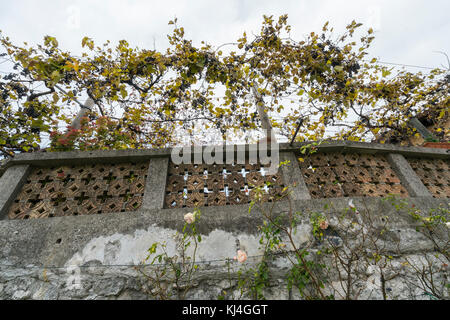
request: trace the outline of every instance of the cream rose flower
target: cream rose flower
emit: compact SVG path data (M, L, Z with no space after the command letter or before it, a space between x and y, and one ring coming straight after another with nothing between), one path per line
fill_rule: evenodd
M190 212L184 215L184 219L186 223L191 224L194 222L195 222L195 215L192 213Z
M246 261L247 259L247 254L242 250L238 250L237 252L237 256L234 257L234 260L238 260L237 261L242 263Z
M328 222L325 220L324 220L320 222L319 227L323 230L327 229L328 227Z

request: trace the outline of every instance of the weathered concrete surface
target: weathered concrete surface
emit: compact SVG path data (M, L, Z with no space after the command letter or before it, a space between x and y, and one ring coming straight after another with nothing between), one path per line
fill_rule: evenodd
M169 255L177 254L175 233L184 227L183 215L192 210L184 209L144 210L132 213L119 213L85 216L58 217L45 219L0 221L0 299L148 299L153 288L145 287L149 284L134 267L146 257L148 248L155 242L165 242ZM231 263L231 281L226 262L232 260L238 248L246 251L250 258L247 262L248 267L260 260L263 251L259 242L260 236L258 228L263 222L260 208L254 207L249 214L247 204L236 206L210 207L202 208L198 226L202 239L197 251L197 260L201 267L194 282L194 287L185 298L192 299L217 299L222 290L239 297L236 287L236 270L244 265L236 262ZM434 252L435 244L420 232L416 231L416 222L403 210L398 211L387 201L377 198L353 198L352 202L362 214L353 216L358 221L367 209L372 225L381 226L385 219L389 219L389 228L376 244L394 256L394 271L404 275L389 280L392 297L407 299L407 295L414 295L417 300L420 294L411 283L411 289L407 292L403 289L406 277L413 277L401 267L406 256L416 259ZM326 216L331 228L338 233L329 235L329 239L340 246L360 244L368 230L347 230L351 223L341 223L338 218L349 206L349 198L292 201L293 211L304 212L321 212ZM277 258L272 263L272 285L266 288L268 298L277 299L299 298L298 294L288 291L284 280L290 266L286 258ZM379 298L379 292L373 289L378 286L379 278L366 262L361 261L360 271L356 270L361 276L361 298ZM306 216L297 223L294 240L297 247L308 247L318 251L322 245L312 237L310 220ZM424 212L439 206L448 207L448 199L408 198L409 205ZM289 207L287 201L275 204L272 213L276 215L285 214ZM79 286L74 288L72 279L81 279ZM439 271L435 276L444 277L447 273ZM269 210L273 204L265 204L262 209ZM337 281L335 273L331 280Z
M387 155L387 159L398 176L401 181L403 186L407 189L408 192L411 197L431 197L432 195L411 167L407 160L400 154L396 154L392 153Z
M158 209L162 209L164 205L164 201L166 185L169 162L169 157L163 158L154 158L150 160L147 178L144 195L143 201L142 208L147 210Z
M283 165L281 166L281 170L284 183L286 186L290 186L290 196L292 200L306 200L311 199L311 197L298 164L297 158L293 152L280 152L280 162L289 161L289 164Z
M8 210L10 205L22 186L30 170L30 165L19 165L8 168L4 174L0 178L0 220L6 218Z
M156 234L149 238L149 242L159 239L166 240L168 233L181 230L184 225L183 215L193 210L188 208L175 209L151 210L125 213L115 213L98 215L58 217L43 219L21 220L5 220L0 222L0 259L6 259L15 264L22 265L30 264L52 266L62 266L77 253L82 252L88 243L94 239L113 239L118 235L124 238L129 237L139 238L139 231L149 234L162 232L160 236ZM247 205L235 205L219 207L206 207L201 209L201 222L198 226L200 233L206 236L218 230L237 235L259 235L258 228L262 223L263 219L259 209L255 206L249 214ZM354 205L360 208L367 208L373 215L373 219L380 219L384 216L389 216L391 225L400 228L413 228L411 218L407 215L396 212L388 202L378 198L353 198ZM348 207L349 198L336 198L334 199L316 199L293 202L293 210L300 212L325 212L324 205L332 203L336 216ZM448 199L420 198L407 199L418 210L428 211L429 208L435 208L441 205L448 207ZM273 214L287 213L288 204L285 200L274 205ZM131 261L137 261L140 250L137 246L135 251L127 250ZM265 204L265 211L269 210L272 204ZM220 246L226 246L225 241L219 241ZM211 253L213 258L216 258L215 253Z

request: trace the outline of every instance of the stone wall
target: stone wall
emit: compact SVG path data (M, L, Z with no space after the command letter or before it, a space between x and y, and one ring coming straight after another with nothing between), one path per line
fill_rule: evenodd
M158 298L155 282L143 275L152 275L162 266L145 261L151 244L164 241L169 256L180 255L176 234L181 232L185 226L184 215L193 211L192 207L165 208L170 150L121 151L112 152L24 154L9 162L7 170L0 180L0 209L3 219L0 223L0 299L147 299ZM202 239L195 254L198 267L188 283L180 283L177 290L173 283L161 283L166 291L187 299L231 299L254 298L251 292L241 292L239 281L246 270L260 266L265 252L260 243L264 212L286 218L291 211L304 213L294 225L293 242L298 248L308 248L310 259L319 259L321 263L332 266L335 261L331 255L322 255L324 260L317 253L330 244L344 254L360 254L353 256L349 274L342 265L323 272L327 282L324 291L338 299L346 298L345 284L352 281L349 299L383 299L383 291L388 299L424 299L449 298L448 287L448 227L445 223L432 230L437 237L432 237L414 213L426 219L439 213L448 219L449 194L431 194L428 187L408 163L407 158L439 160L448 163L449 155L445 151L422 148L411 148L355 143L321 145L319 153L329 154L337 151L358 154L370 154L384 157L397 178L392 184L402 185L408 196L400 199L389 197L339 194L335 197L310 197L311 181L304 178L295 153L299 146L281 146L279 158L293 160L279 172L285 185L294 185L287 200L265 202L251 209L248 203L199 207L201 216L196 225ZM144 160L149 163L141 205L138 209L98 214L60 215L43 219L9 219L8 214L34 168L131 162L139 163ZM268 278L262 291L266 299L301 299L298 290L288 288L286 279L292 266L288 256L279 254L274 250L269 258L265 257L268 265ZM313 235L314 224L310 217L318 212L329 222L322 239ZM248 259L243 263L233 260L238 249L246 252ZM430 275L436 288L427 288ZM383 260L370 259L375 254L381 255ZM191 246L185 254L189 257L193 255ZM283 242L292 249L288 240L284 235Z

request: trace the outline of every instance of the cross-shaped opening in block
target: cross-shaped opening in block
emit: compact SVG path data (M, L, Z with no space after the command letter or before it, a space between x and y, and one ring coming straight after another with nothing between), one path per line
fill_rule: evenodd
M84 192L83 191L79 197L75 197L74 199L78 201L78 205L80 205L86 200L90 198L84 194L86 193Z
M217 197L213 199L213 203L217 204L215 205L219 204L220 200L221 202L220 198Z
M85 177L80 180L82 181L86 184L84 185L88 185L90 181L94 180L94 178L93 178L91 173L90 173Z
M123 187L119 184L115 184L113 188L114 189L117 191L118 190Z
M96 190L100 189L100 187L97 183L91 188L95 191L98 191Z
M116 178L112 173L111 171L107 176L102 179L106 181L107 181L107 182L109 185L112 181L116 179Z
M51 202L55 207L61 204L62 203L63 203L67 200L63 193L60 193L56 195L56 197L51 198Z
M108 191L104 191L103 194L102 194L98 196L97 195L97 199L101 200L102 204L103 203L108 199L112 198L113 197L106 192Z
M126 179L130 181L130 182L134 180L137 176L134 171L130 171L128 175L124 176L124 179Z
M244 179L247 174L248 173L250 173L250 170L243 168L242 169L239 173L242 174L243 178L244 176Z
M39 195L36 195L32 198L28 199L27 203L28 202L32 204L31 207L32 208L38 204L41 200L39 197Z
M63 185L66 185L70 182L74 180L73 177L72 179L70 174L67 174L64 178L63 180L62 178Z
M43 179L38 181L41 185L42 188L45 187L46 184L54 181L52 179L51 180L49 176L47 176Z
M125 202L129 200L133 195L134 194L130 193L130 190L125 190L127 191L123 194L119 195L119 197L123 198L123 199Z

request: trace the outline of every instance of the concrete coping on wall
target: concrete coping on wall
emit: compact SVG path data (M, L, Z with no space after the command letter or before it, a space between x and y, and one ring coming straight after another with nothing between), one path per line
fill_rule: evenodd
M124 162L138 162L157 157L170 157L174 148L163 148L161 149L149 149L105 150L83 151L53 152L39 152L18 154L12 159L6 163L4 169L14 165L29 164L35 166L49 166L71 164L87 164L99 162L117 163ZM413 147L407 147L385 144L380 144L346 141L336 141L323 143L317 146L318 152L364 153L373 154L380 154L397 153L407 157L413 157L443 159L450 159L450 154L448 150L435 148ZM291 144L285 143L279 144L279 151L284 152L295 151L299 150L302 146L310 144L311 142ZM228 145L229 148L235 151L244 149L246 153L257 145ZM222 146L216 146L216 151L221 148L225 155L227 146ZM196 150L192 147L192 154L194 155ZM203 146L202 152L207 147Z

